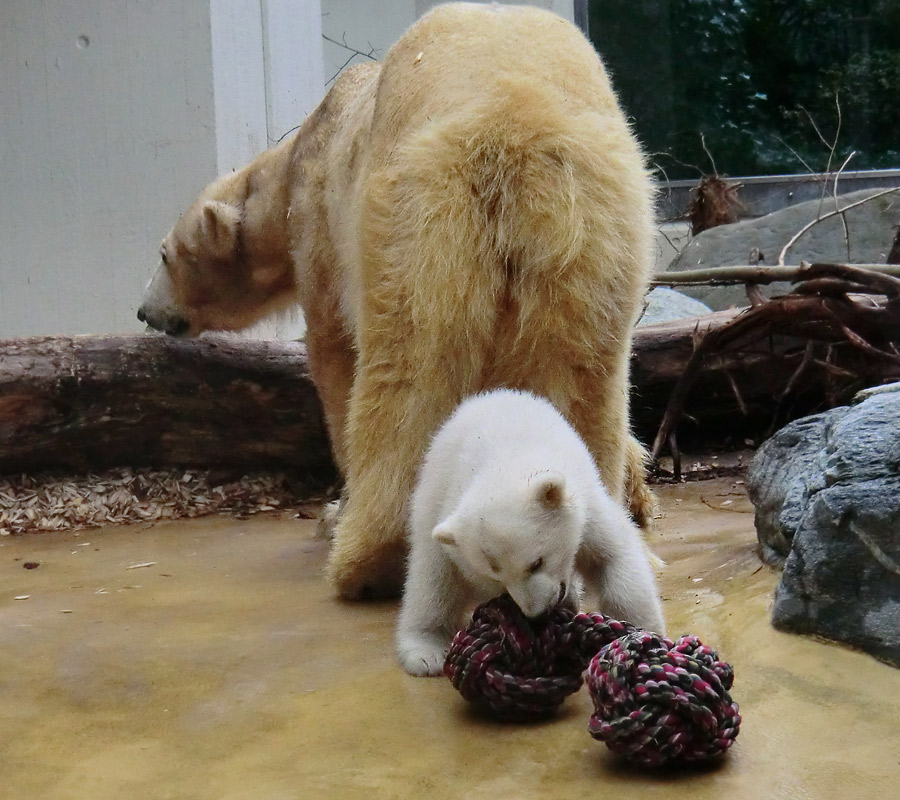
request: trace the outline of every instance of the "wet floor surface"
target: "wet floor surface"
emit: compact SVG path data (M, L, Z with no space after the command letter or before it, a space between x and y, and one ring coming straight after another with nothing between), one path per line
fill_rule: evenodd
M328 545L314 539L314 523L285 517L215 518L67 534L46 534L0 539L0 798L162 799L405 798L733 798L812 800L900 797L900 672L847 649L773 631L768 620L777 576L756 559L751 507L733 478L659 489L663 514L651 545L669 563L660 579L670 634L694 632L736 666L735 696L745 720L732 752L714 768L657 774L623 766L586 732L591 702L583 689L554 721L532 725L501 725L471 714L446 680L409 678L394 664L392 630L396 604L342 604L332 599L320 574Z

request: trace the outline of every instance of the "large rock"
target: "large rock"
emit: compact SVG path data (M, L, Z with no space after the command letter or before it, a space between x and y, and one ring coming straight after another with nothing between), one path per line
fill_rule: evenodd
M809 201L760 217L710 229L695 237L670 264L669 271L679 271L747 264L752 250L757 249L764 256L763 264L774 265L784 245L810 221L835 209L834 197ZM849 237L849 249L840 215L835 215L816 224L788 250L787 263L798 264L802 259L809 262L868 263L884 263L891 246L897 225L900 221L900 192L877 198L845 212ZM682 291L716 310L749 305L744 286L739 285L719 287L684 287ZM869 189L838 196L841 208L878 192L882 189ZM786 283L777 283L761 289L768 296L787 293L791 286Z
M900 383L890 389L862 395L855 404L791 423L761 447L748 470L747 488L756 509L756 525L763 555L771 561L786 556L773 612L773 624L782 630L822 636L856 646L893 665L900 666Z
M746 481L747 490L755 509L755 522L761 557L770 565L782 567L790 551L792 541L812 496L825 487L824 467L825 451L829 424L834 416L843 414L846 409L841 408L797 420L783 428L761 446L750 465Z
M646 308L637 325L644 326L680 319L704 315L710 313L711 309L701 302L680 292L663 287L657 287L648 293L645 299L646 303Z

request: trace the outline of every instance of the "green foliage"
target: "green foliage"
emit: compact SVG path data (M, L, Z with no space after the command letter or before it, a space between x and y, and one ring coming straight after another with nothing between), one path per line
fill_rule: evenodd
M591 0L590 5L590 37L613 73L614 82L642 140L669 177L692 177L714 171L734 175L824 170L829 162L831 143L839 137L831 168L836 168L854 150L852 169L900 167L900 0Z

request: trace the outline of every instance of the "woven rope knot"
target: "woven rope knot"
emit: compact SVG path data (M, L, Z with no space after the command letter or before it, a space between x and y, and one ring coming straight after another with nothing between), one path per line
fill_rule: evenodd
M572 635L564 626L575 614L562 606L539 620L528 620L509 595L503 595L477 608L470 626L456 634L445 662L445 673L465 699L486 709L502 719L515 720L537 719L554 713L567 696L577 691L582 686L582 675L586 661L572 641Z
M733 683L733 668L719 659L717 653L693 636L684 636L675 642L645 631L635 631L610 643L594 656L588 668L588 684L595 710L588 726L593 737L606 743L610 749L632 761L651 766L677 761L690 762L705 760L725 752L732 744L738 732L741 718L728 692Z
M540 719L553 714L567 697L580 688L586 667L594 709L588 732L626 759L647 765L707 759L727 751L737 735L741 718L728 692L733 682L733 669L694 636L684 636L676 642L598 613L579 614L562 605L541 618L529 620L507 594L479 606L469 627L456 634L445 662L445 673L464 698L506 720Z

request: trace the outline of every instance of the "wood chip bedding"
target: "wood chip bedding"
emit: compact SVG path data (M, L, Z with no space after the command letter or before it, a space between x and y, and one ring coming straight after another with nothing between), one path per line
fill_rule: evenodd
M292 488L290 479L283 474L262 474L224 477L207 470L135 470L124 468L101 473L65 478L43 475L0 476L0 535L83 529L122 524L196 517L216 513L225 513L241 516L277 510L293 510L300 517L315 516L308 506L316 502L307 496L301 497Z

